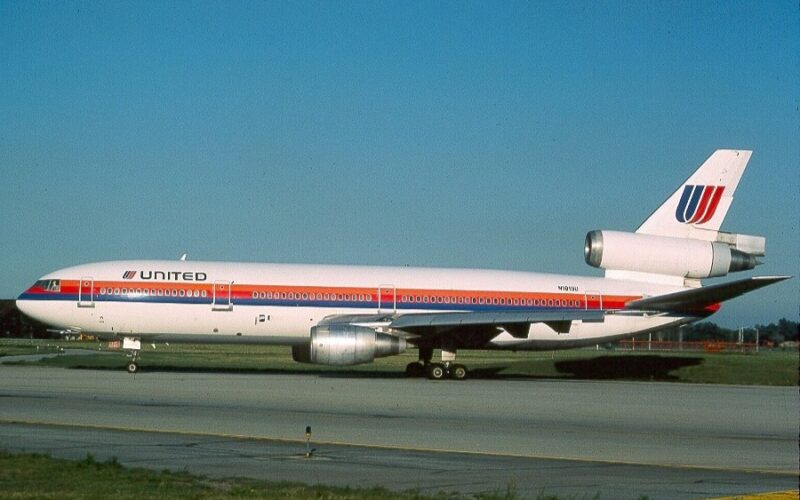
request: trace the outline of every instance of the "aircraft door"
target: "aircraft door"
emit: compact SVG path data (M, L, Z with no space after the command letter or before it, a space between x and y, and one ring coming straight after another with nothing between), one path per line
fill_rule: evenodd
M217 311L230 311L233 309L232 296L232 282L224 280L215 280L212 295L212 310Z
M585 309L590 310L598 309L601 310L603 309L603 300L602 293L598 291L587 291L585 294Z
M78 288L78 296L77 307L94 307L94 292L93 277L81 277Z
M389 313L396 313L396 287L391 284L384 284L379 286L377 291L378 295L378 314Z

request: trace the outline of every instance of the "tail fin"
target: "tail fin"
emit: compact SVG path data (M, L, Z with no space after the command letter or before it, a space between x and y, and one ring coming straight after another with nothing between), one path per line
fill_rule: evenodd
M637 229L636 233L643 234L684 238L693 238L712 241L717 239L718 232L733 200L733 195L753 151L733 150L717 150Z

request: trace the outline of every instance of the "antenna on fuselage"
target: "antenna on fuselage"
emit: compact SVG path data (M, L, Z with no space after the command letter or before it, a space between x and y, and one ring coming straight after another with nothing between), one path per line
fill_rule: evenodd
M180 257L180 261L186 261L187 257L187 253L185 253Z

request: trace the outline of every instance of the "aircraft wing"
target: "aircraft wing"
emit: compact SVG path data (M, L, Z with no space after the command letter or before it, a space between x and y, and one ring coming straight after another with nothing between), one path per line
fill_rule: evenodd
M790 278L792 276L765 276L763 277L754 277L736 281L706 286L653 297L649 297L633 301L626 304L626 309L681 312L686 311L698 311L755 290Z
M529 328L532 323L546 323L557 332L567 332L572 321L577 320L588 322L603 322L604 312L600 310L568 310L555 312L527 311L425 313L415 313L402 315L396 318L389 324L390 328L425 337L447 334L458 336L462 333L467 336L489 339L497 335L499 327L505 330L519 338L527 337Z
M352 324L363 326L389 328L399 335L408 335L410 341L414 342L413 337L429 339L446 335L457 338L464 346L480 347L499 334L499 329L504 329L517 338L526 338L531 323L545 323L556 331L562 333L568 332L572 321L577 320L588 322L603 322L605 313L601 310L571 310L552 312L532 311L523 311L414 313L395 315L334 315L323 319L319 325Z

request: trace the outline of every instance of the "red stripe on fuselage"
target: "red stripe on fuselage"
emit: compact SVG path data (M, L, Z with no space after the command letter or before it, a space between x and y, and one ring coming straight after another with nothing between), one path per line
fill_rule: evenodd
M94 281L91 286L82 286L79 280L61 280L60 292L50 292L34 285L27 292L32 294L67 295L76 296L80 290L83 297L101 297L119 295L141 294L147 296L170 297L179 301L183 297L172 294L183 290L187 298L194 297L194 291L207 293L204 297L210 301L215 291L217 297L227 299L229 287L231 299L235 302L254 300L291 300L297 302L357 302L373 304L379 301L384 305L395 304L423 309L428 305L448 305L455 309L466 309L473 306L576 308L602 309L622 309L627 302L641 298L636 296L602 295L575 293L518 292L463 290L409 289L380 289L380 298L377 287L336 287L269 285L230 285L226 284L169 282L165 283L118 281Z

